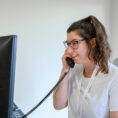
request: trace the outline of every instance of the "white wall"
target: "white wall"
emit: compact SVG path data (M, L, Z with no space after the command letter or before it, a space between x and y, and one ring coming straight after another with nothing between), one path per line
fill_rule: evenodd
M111 28L111 40L112 54L112 59L111 57L112 61L117 58L118 58L118 12L117 14L118 10L118 0L112 0L111 5L111 15L110 13L111 19L111 24L110 22Z
M16 66L15 87L15 91L14 100L19 107L26 113L42 99L47 93L55 84L58 80L62 65L61 64L61 57L64 52L64 47L62 43L66 38L66 31L70 24L75 21L89 15L95 15L105 26L108 32L110 32L109 19L108 11L110 8L110 2L105 0L68 0L36 0L38 1L33 0L27 1L28 0L20 1L22 0L16 1L1 1L0 2L0 35L3 36L3 35L16 34L18 35L17 58ZM68 116L67 112L67 108L63 110L59 111L54 110L53 106L52 95L38 108L38 109L29 116L29 118L54 118L54 117L58 118L62 117L63 118L67 118Z

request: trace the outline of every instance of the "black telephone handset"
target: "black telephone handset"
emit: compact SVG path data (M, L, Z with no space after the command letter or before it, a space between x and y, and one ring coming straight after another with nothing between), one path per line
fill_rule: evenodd
M71 68L73 68L75 64L73 59L69 57L67 57L66 60L68 64Z

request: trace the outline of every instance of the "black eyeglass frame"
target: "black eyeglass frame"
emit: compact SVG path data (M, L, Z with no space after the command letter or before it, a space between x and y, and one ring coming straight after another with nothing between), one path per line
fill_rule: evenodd
M76 47L78 48L74 48L72 45L73 42L77 42L75 43L78 44L81 42L87 39L75 40L77 39L73 40L70 42L64 41L63 43L66 48L66 49L70 46L74 49L78 49L79 45Z

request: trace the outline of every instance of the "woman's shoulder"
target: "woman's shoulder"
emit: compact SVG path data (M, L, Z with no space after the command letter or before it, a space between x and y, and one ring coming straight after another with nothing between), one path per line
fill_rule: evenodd
M118 73L118 66L115 65L110 62L108 62L109 74L113 74L113 75Z
M118 83L118 67L110 62L108 64L109 71L107 75L108 79L112 81L110 82L117 81Z
M108 62L108 73L107 74L103 72L100 72L97 77L103 80L104 79L110 81L111 81L115 78L117 77L118 80L118 67L116 66L110 62Z
M109 62L109 73L110 75L109 79L111 80L111 84L110 89L110 91L113 87L118 86L118 67L115 65Z

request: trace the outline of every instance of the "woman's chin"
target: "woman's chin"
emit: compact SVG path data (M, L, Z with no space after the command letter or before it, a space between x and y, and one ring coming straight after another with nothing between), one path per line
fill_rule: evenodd
M76 64L84 64L81 62L84 62L79 59L73 59Z
M80 61L78 59L74 59L74 61L76 64L80 64Z
M78 62L75 62L75 64L81 64L83 63Z

